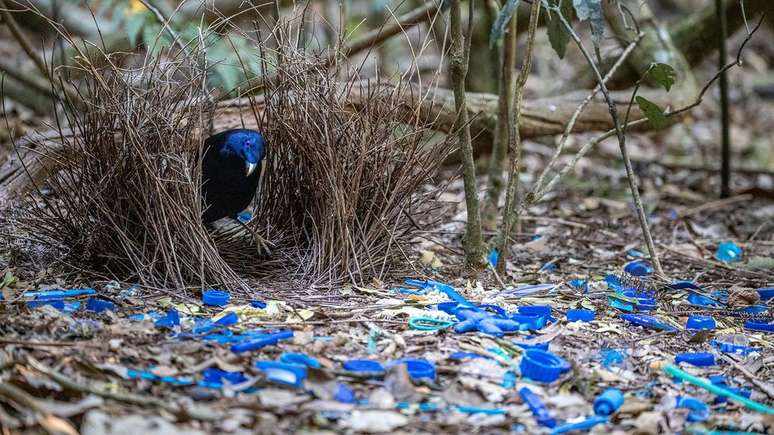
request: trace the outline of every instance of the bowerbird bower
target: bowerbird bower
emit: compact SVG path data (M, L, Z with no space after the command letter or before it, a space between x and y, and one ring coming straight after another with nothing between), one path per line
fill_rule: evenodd
M79 100L61 97L62 114L52 139L28 139L50 174L44 183L37 183L12 214L17 233L29 248L31 240L63 259L60 264L107 278L139 283L154 288L200 288L213 284L234 290L249 289L252 280L268 278L300 280L322 286L345 282L364 283L407 265L406 249L437 206L437 191L429 183L452 148L453 137L434 133L419 107L428 105L415 84L360 78L359 69L340 55L332 66L330 53L313 54L283 41L294 41L286 35L269 43L255 42L252 53L238 53L242 59L252 55L262 64L263 78L249 82L233 100L218 101L207 88L195 41L175 56L165 53L148 57L141 68L98 67L112 62L84 62L78 66L80 79L64 84L77 90ZM202 225L201 164L203 139L220 130L245 127L260 131L266 143L266 155L259 188L246 224L227 223L214 229ZM269 254L256 250L255 235L271 243ZM290 25L276 28L274 32L290 32Z

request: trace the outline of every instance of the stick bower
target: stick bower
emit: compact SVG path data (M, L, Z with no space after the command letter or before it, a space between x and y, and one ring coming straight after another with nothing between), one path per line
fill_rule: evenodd
M328 68L320 59L282 45L270 53L262 46L255 53L274 78L264 83L264 95L242 116L256 123L267 141L267 164L248 230L232 224L211 234L201 223L200 172L198 163L212 112L195 68L185 67L186 62L156 62L137 70L84 68L88 78L77 84L83 103L64 102L57 146L45 146L50 137L34 145L40 150L40 164L57 168L43 186L37 186L12 212L13 228L25 247L39 251L41 245L57 257L64 256L63 264L101 276L162 288L221 286L234 290L250 288L249 279L271 277L303 280L323 286L347 282L363 283L387 275L396 265L407 264L406 246L434 209L436 192L427 186L452 147L450 137L433 133L418 109L421 95L407 97L411 86L371 86L348 67ZM275 244L269 256L260 256L251 240L252 230ZM357 92L357 105L349 104L353 92Z

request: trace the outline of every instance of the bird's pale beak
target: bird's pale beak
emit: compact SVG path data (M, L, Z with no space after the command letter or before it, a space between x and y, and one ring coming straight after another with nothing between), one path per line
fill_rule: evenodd
M246 162L246 176L250 176L252 172L256 169L257 165L258 164L254 163Z

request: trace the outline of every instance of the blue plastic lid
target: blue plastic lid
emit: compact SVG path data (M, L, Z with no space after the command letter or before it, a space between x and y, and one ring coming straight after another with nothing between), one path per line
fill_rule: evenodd
M750 330L766 332L770 333L774 333L774 319L767 319L765 320L749 320L744 323L744 328Z
M716 323L713 317L709 316L701 315L690 315L687 320L686 327L687 329L696 330L714 330L716 327Z
M355 372L365 372L377 374L382 374L385 370L384 366L378 361L363 359L351 359L343 362L343 368L348 371Z
M733 242L729 241L719 244L716 252L715 257L718 260L725 263L739 262L742 261L742 248Z
M230 300L230 294L226 291L210 289L203 292L202 296L202 300L205 305L212 306L222 307L228 304Z
M595 313L593 310L583 309L571 309L567 311L566 316L568 321L573 322L579 321L584 322L589 322L595 320Z
M616 412L624 402L624 396L622 391L614 388L608 388L599 395L594 401L593 407L594 407L595 414L602 416L608 416Z
M389 367L400 364L405 364L409 375L414 380L423 378L433 380L436 378L436 372L434 364L424 359L419 359L405 358L403 359L395 360L389 364Z
M95 296L90 296L87 300L86 306L86 310L94 312L99 313L106 311L115 311L115 305L112 301Z
M562 373L570 369L571 365L562 358L550 352L537 349L529 349L524 351L520 364L521 375L538 382L550 383L558 379Z
M686 352L688 353L681 353L675 356L675 363L679 364L683 362L699 367L703 367L712 366L716 364L716 359L714 353L704 352L698 352L692 353Z

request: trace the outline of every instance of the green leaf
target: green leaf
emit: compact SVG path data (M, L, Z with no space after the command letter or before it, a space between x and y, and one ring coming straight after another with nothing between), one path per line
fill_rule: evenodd
M17 279L10 271L6 271L3 277L0 281L0 289L14 285L17 281Z
M549 13L549 19L547 23L547 31L550 43L552 47L560 59L564 58L567 45L571 39L570 34L559 17L559 13L570 23L573 21L574 10L570 0L549 0L549 6L559 7L559 12L551 10Z
M136 46L138 41L138 37L141 31L146 20L146 14L141 13L139 14L134 14L128 15L125 24L127 35L129 41L132 46Z
M580 21L590 20L592 36L592 42L598 54L600 42L604 34L604 23L601 0L573 0L573 5Z
M675 82L676 73L672 66L662 63L654 63L649 70L649 74L653 80L665 88L668 93Z
M665 127L667 122L665 114L663 110L659 106L643 97L637 96L635 100L637 104L647 118L651 126L655 129L661 129Z
M496 17L491 29L489 42L490 48L493 48L502 36L510 20L517 8L520 0L507 0L507 1Z

